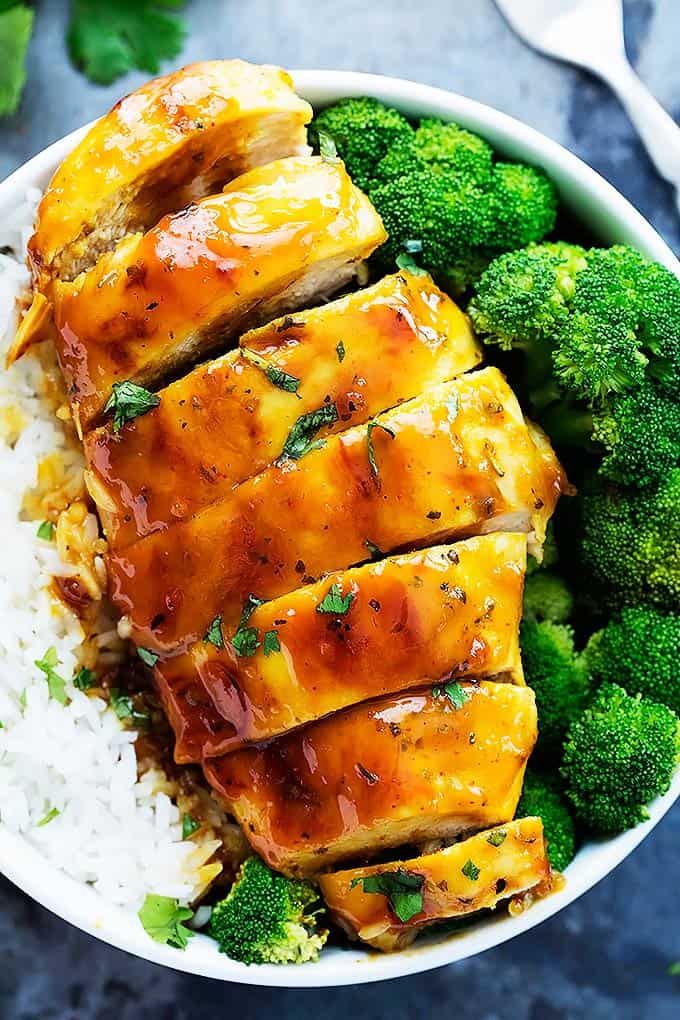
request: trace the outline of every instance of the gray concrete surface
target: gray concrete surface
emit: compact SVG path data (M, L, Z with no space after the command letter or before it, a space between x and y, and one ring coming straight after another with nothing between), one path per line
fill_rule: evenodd
M5 1020L213 1020L220 1016L248 1018L405 1018L445 1016L465 1020L679 1020L680 979L667 976L668 964L680 958L679 883L680 808L676 807L632 858L584 898L539 929L481 957L425 975L381 985L303 993L230 986L170 973L97 943L48 914L7 883L0 881L0 1019ZM680 254L680 223L669 188L657 179L624 114L606 89L583 73L548 62L525 48L509 31L490 0L345 0L343 5L323 0L195 0L186 7L190 33L181 61L232 55L294 67L353 68L402 76L449 88L491 104L522 119L574 150L628 196ZM29 83L18 116L0 124L0 178L57 137L106 110L121 93L136 86L146 76L134 74L105 90L91 85L67 64L63 41L66 4L56 0L37 3L36 33L31 47ZM628 46L641 74L676 117L680 114L680 4L675 0L630 0L625 4Z

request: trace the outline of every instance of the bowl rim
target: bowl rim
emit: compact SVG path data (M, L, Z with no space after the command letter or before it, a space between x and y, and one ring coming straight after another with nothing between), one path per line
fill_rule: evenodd
M260 986L311 988L350 985L408 976L461 960L499 945L541 923L578 898L608 874L637 847L680 796L680 771L675 777L670 791L650 806L650 820L612 839L590 842L583 847L568 870L566 887L517 917L494 918L444 941L426 941L394 955L378 955L362 949L326 948L317 964L304 966L246 966L219 954L213 941L197 936L183 953L150 940L132 913L106 903L90 888L72 878L45 859L35 847L0 823L0 872L40 904L87 934L153 963L205 977ZM680 264L666 243L625 197L578 157L530 126L491 107L446 90L398 78L350 71L292 70L296 89L316 107L347 96L371 95L414 116L437 116L456 121L481 134L507 155L543 166L563 193L566 204L597 221L603 240L629 242L680 276ZM30 187L43 187L53 170L90 127L86 125L50 145L16 170L0 186L0 208L16 206Z

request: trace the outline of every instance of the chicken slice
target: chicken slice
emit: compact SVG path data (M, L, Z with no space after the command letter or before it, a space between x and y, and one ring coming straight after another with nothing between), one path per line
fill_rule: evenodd
M53 276L70 281L126 234L147 229L165 215L215 191L226 182L256 166L284 157L307 152L305 127L313 115L310 105L295 95L289 74L275 67L252 65L239 60L217 60L192 64L166 76L155 78L118 102L109 113L96 122L55 173L39 206L36 229L28 248L38 286L45 290Z
M231 351L218 360L201 366L160 392L160 405L115 433L110 424L85 437L89 487L111 544L120 547L193 514L272 462L280 453L287 436L299 416L320 407L326 398L334 403L339 417L331 429L337 432L418 394L424 388L451 378L478 365L482 355L465 316L426 276L403 272L322 307L281 318L241 337L242 351Z
M459 678L493 678L523 684L518 637L526 556L526 535L500 533L397 557L339 573L255 608L248 621L257 645L252 655L236 655L231 644L219 648L225 637L219 627L184 656L157 665L155 676L165 704L172 703L172 721L179 717L176 760L184 762L224 754L248 742L265 740L356 703L420 685ZM205 691L209 694L217 713L210 717L205 707Z
M115 384L128 380L148 388L247 329L337 290L354 277L358 264L386 238L380 219L367 198L353 185L342 164L311 157L286 158L248 172L228 185L222 194L206 198L177 214L167 216L145 235L130 235L72 283L55 283L55 317L58 334L57 347L76 423L83 433L97 422Z
M477 834L440 851L408 860L326 874L319 877L320 888L334 921L352 938L361 940L380 950L388 952L406 948L424 927L438 921L469 915L481 910L494 908L501 902L548 882L550 870L540 818L529 816Z
M252 846L270 866L287 874L309 875L350 857L371 856L389 847L446 837L510 821L513 817L521 790L525 765L537 737L534 693L527 687L485 681L481 684L462 683L452 699L443 689L404 694L353 707L259 747L248 748L204 763L205 776L241 825Z
M191 519L141 540L108 558L110 594L119 610L129 617L132 638L142 645L166 653L203 637L214 617L220 614L227 635L235 629L249 594L268 600L317 579L328 571L342 569L367 559L367 542L386 552L497 530L529 532L530 549L540 550L547 524L566 479L553 453L538 453L513 392L498 369L487 368L438 386L382 415L374 422L325 439L324 445L307 453L296 446L297 460L286 457Z

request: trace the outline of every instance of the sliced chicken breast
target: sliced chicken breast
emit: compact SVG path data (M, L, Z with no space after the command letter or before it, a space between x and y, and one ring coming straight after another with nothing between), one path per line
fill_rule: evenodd
M110 594L119 610L129 618L133 639L143 646L167 653L203 637L213 619L220 614L227 634L234 632L249 595L268 600L328 573L367 559L368 542L387 552L495 530L529 532L530 548L540 550L547 524L566 479L553 453L539 455L514 394L497 368L487 368L434 388L369 423L324 440L320 448L313 448L324 431L297 430L294 440L283 447L290 454L190 520L150 536L109 557ZM317 421L336 422L331 404L321 407Z
M227 186L223 194L206 198L177 214L165 217L145 235L130 235L73 282L55 284L55 320L58 333L57 348L76 422L82 434L97 422L116 384L127 381L153 389L167 376L211 352L248 328L338 290L356 274L358 264L386 238L380 219L367 198L353 185L342 164L311 157L291 157L248 172Z
M411 943L423 928L435 922L469 915L481 910L495 908L499 903L548 883L550 873L541 820L535 816L506 823L500 827L484 831L437 852L407 860L325 874L319 877L320 888L333 919L353 939L358 939L386 952L402 949Z
M487 677L523 684L518 637L526 556L526 535L500 533L393 558L332 575L322 581L256 607L237 635L224 635L219 619L187 655L156 665L156 679L165 704L173 702L172 717L180 716L176 760L184 761L224 754L250 741L262 741L356 703L428 683ZM204 708L207 691L219 717L229 724L225 727Z
M424 388L451 378L479 364L482 355L465 316L427 277L403 272L319 308L278 319L241 337L241 349L201 366L160 392L160 405L115 432L110 424L85 437L89 490L96 501L110 544L120 547L193 514L272 462L279 454L296 420L329 400L337 407L337 420L330 431L339 431L418 394Z
M454 835L510 821L513 817L521 790L525 765L536 740L536 708L530 688L484 681L479 685L463 683L453 699L441 689L404 694L354 707L277 739L264 746L245 749L204 763L205 775L220 798L238 820L252 846L273 868L288 874L311 875L347 858L368 857L391 847Z
M168 75L155 78L118 102L107 115L98 120L56 171L40 204L35 232L29 244L29 255L39 288L49 287L52 276L71 281L126 234L148 229L164 215L216 191L223 184L251 168L286 156L307 153L305 126L313 116L310 105L295 95L289 74L275 67L252 65L239 60L218 60L192 64Z

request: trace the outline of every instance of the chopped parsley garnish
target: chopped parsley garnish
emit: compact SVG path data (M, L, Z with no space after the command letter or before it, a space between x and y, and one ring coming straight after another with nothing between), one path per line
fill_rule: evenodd
M280 651L280 645L278 633L275 629L264 632L264 639L263 649L265 657L269 655Z
M323 427L329 426L338 421L338 413L335 403L328 403L319 408L301 415L294 424L284 444L279 460L287 458L295 460L299 459L311 450L317 447L318 441L314 442L316 435Z
M140 646L136 649L138 656L145 665L152 668L158 662L159 656L158 654L144 647Z
M81 667L74 676L73 683L76 688L81 691L86 691L96 685L97 681L97 676L93 671L84 667Z
M339 363L342 363L345 357L346 353L345 347L343 342L341 339L336 346L336 351Z
M351 882L350 888L354 888L357 884L361 883L365 893L373 893L385 895L393 912L402 923L406 923L423 910L423 888L425 879L423 875L400 869L390 872L354 878Z
M429 275L427 270L418 265L410 252L405 252L398 255L396 259L396 263L398 268L409 272L413 275Z
M332 164L336 164L341 162L337 152L337 148L334 140L331 135L323 131L318 131L318 137L319 153L324 161Z
M491 845L495 847L501 846L507 837L507 832L501 829L493 832L487 837L487 842Z
M189 838L201 827L201 823L188 814L184 813L182 820L182 837L184 841Z
M113 411L113 430L116 434L125 424L159 406L160 398L146 389L130 381L126 381L119 383L113 383L112 392L104 408L104 414Z
M336 615L345 615L348 611L354 599L354 593L350 592L343 596L339 584L333 583L322 601L316 607L316 612Z
M300 379L269 363L260 355L245 348L241 348L240 355L263 372L270 383L275 386L285 391L296 394L301 382Z
M224 649L224 638L222 630L222 615L217 615L212 621L204 637L204 641L212 644L218 649Z
M36 533L38 538L45 541L54 541L55 525L51 522L45 519L39 526Z
M182 922L189 920L193 917L193 912L185 907L180 907L177 900L168 897L152 894L147 894L144 902L138 913L139 920L147 934L155 941L175 948L184 950L194 933L191 929L187 928Z
M385 556L385 553L374 543L369 539L366 539L364 543L370 554L372 559L375 560L380 559Z
M464 875L472 881L476 881L480 874L480 868L476 866L472 860L469 858L461 870Z
M55 667L59 664L56 649L53 645L46 652L42 660L35 660L35 664L45 675L48 684L49 696L63 705L67 705L69 701L65 688L65 680L57 673Z
M247 598L243 607L238 628L230 640L236 654L240 657L248 657L253 655L260 644L258 628L247 626L247 623L254 610L265 601L250 593Z
M109 692L109 698L110 704L119 720L123 722L128 722L143 728L147 728L151 722L148 713L139 711L135 707L131 696L122 693L116 688L111 688Z
M379 428L393 439L395 438L395 432L389 427L384 425L379 422L373 420L367 423L367 443L368 459L371 473L374 479L377 479L379 474L373 442L372 434L375 428Z
M447 697L456 709L460 709L471 697L459 682L453 681L439 686L433 687L432 693L434 698L438 698L443 695Z
M56 807L51 808L37 824L37 827L44 827L57 817L61 813Z

